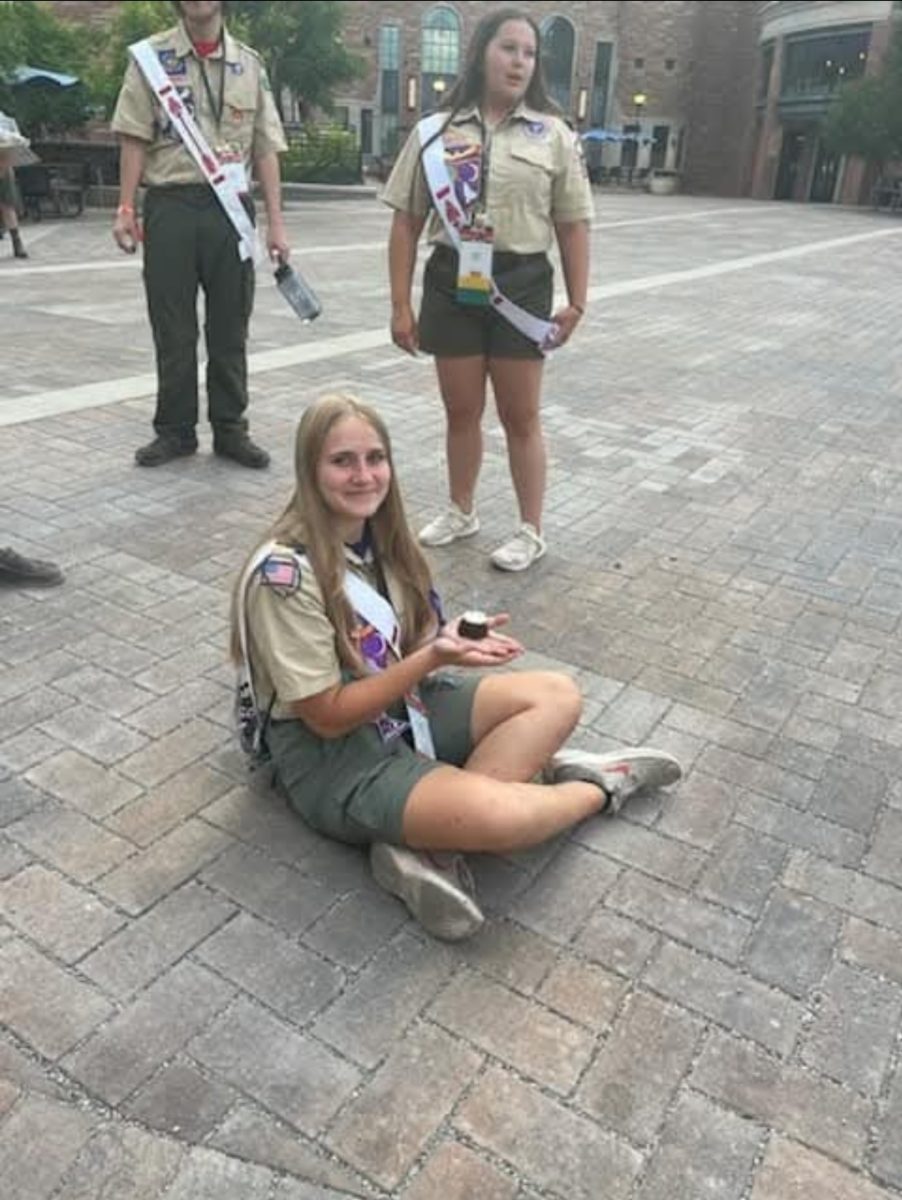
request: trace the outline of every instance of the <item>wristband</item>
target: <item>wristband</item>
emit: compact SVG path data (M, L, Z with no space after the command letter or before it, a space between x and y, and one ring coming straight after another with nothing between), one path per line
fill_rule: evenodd
M125 215L134 216L135 212L134 207L128 204L120 204L116 210L116 217Z
M583 305L576 303L571 303L570 306L571 308L576 310L581 316L585 316L585 309Z

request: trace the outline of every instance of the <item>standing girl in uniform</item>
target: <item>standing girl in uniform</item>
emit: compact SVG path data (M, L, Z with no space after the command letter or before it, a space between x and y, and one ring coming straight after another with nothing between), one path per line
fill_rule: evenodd
M0 112L0 236L4 230L9 230L14 258L27 258L28 254L23 244L19 227L17 210L18 200L14 171L15 158L28 148L28 141L20 134L14 121Z
M478 532L475 492L483 454L481 423L490 379L507 443L510 468L519 507L520 528L490 555L496 568L523 571L547 552L541 524L547 462L539 413L544 350L565 344L585 312L588 279L589 229L594 207L579 144L545 91L540 64L540 34L531 16L507 7L488 14L477 26L461 76L445 102L438 130L422 122L411 132L381 196L395 210L389 242L392 340L409 354L421 349L435 356L439 386L446 411L450 506L419 533L421 543L437 547ZM486 266L501 293L529 315L551 320L553 328L534 341L494 309L496 301L474 305L448 223L449 211L469 233L488 230L494 251ZM411 293L417 243L431 207L428 237L434 248L425 270L419 323L412 310ZM423 163L436 140L444 155L444 166L453 188L453 209L436 196ZM552 315L553 270L546 255L556 237L569 302Z
M232 654L250 668L255 704L277 779L292 806L314 829L342 841L369 845L376 881L403 900L427 931L452 940L474 933L483 920L459 852L507 852L531 846L602 810L614 812L639 789L677 781L681 768L670 755L642 749L607 756L559 750L578 721L582 697L569 676L545 672L500 673L523 652L519 642L501 632L506 616L487 617L481 638L463 637L459 620L445 621L424 557L407 525L386 428L376 413L350 396L326 396L306 410L299 425L295 452L296 487L290 502L242 573L233 603ZM448 667L489 669L489 675L447 674Z

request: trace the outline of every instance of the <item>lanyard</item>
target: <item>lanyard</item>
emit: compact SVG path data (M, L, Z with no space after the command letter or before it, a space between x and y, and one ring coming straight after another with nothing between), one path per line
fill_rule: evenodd
M484 216L487 211L487 202L492 133L487 127L480 111L478 117L481 139L481 162L480 167L479 190L474 207L474 215Z
M215 122L217 133L220 129L224 108L224 96L226 69L224 46L224 32L221 30L218 45L222 51L218 106L214 98L206 68L206 56L197 55L200 70L206 95Z

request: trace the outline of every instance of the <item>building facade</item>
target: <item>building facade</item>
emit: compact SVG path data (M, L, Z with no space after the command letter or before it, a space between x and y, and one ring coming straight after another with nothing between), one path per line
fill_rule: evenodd
M866 201L872 182L862 160L832 155L821 137L822 123L841 86L846 82L878 72L890 42L894 21L902 16L900 5L889 0L779 0L760 5L759 57L751 193L756 198L857 204Z
M551 93L577 130L602 129L627 137L627 141L589 144L596 165L631 172L654 168L681 171L689 188L736 195L748 190L756 43L755 6L739 0L606 0L572 4L539 0L522 5L541 27L546 78ZM420 116L438 106L459 73L468 41L477 22L492 5L468 0L349 0L344 4L346 44L366 62L366 74L335 98L340 119L358 133L364 156L389 159Z

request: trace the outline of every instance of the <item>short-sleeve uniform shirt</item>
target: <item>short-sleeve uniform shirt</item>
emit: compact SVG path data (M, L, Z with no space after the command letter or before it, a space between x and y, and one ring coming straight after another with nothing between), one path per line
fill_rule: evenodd
M278 546L271 557L253 577L247 589L247 611L250 661L258 705L266 712L275 697L270 716L276 720L291 719L291 704L339 685L343 677L333 627L326 614L322 593L311 566L302 566L297 577L290 573L292 553L289 547ZM384 639L371 626L359 625L354 634L365 658L382 669L393 660ZM375 569L371 562L365 562L351 547L345 547L347 569L358 574L374 588L378 586ZM386 583L396 615L403 616L399 607L400 589L390 571L384 570Z
M222 162L241 162L247 170L251 161L271 152L282 153L288 148L263 63L258 54L223 30L223 41L211 55L199 58L182 23L151 38L164 70L193 115L208 142ZM152 186L199 183L206 181L168 117L164 113L138 65L130 58L112 121L112 130L148 142L143 182Z
M579 139L560 117L534 110L522 103L501 124L486 133L477 107L457 113L441 135L446 163L461 207L472 210L474 193L480 195L494 230L496 249L524 254L543 253L551 248L555 224L589 220L595 212ZM401 151L380 198L393 209L424 217L433 208L422 164L420 137L415 127ZM450 244L438 214L432 211L427 238L434 244ZM489 147L485 154L484 135Z

